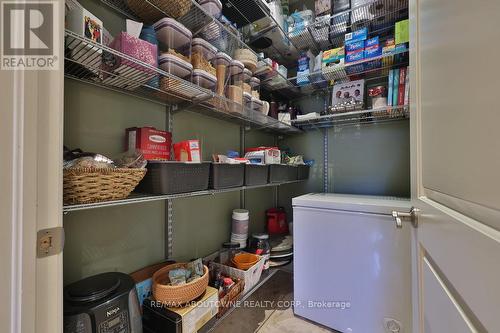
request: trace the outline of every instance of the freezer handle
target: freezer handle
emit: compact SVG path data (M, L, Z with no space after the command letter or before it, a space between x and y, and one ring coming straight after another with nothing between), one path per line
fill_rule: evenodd
M402 212L394 211L393 210L392 215L395 219L397 229L401 229L403 226L402 222L405 220L411 222L413 227L416 228L418 227L418 215L419 209L412 207L410 211L411 212Z

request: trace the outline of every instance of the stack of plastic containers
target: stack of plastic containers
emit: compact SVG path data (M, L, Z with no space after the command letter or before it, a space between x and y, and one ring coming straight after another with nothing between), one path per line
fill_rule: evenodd
M237 60L232 60L228 68L229 76L229 85L227 88L226 95L228 99L232 102L228 109L232 113L242 113L243 111L242 104L243 106L243 77L244 67L243 63Z
M168 18L163 18L154 24L155 31L162 50L167 50L166 52L162 52L159 58L159 67L166 72L182 79L191 79L193 68L191 61L191 54L192 32L174 19ZM180 89L181 81L171 77L162 77L160 80L160 88L164 91L177 95L185 95L187 92ZM182 96L186 98L191 96Z
M232 216L232 223L231 242L240 244L240 248L244 248L247 246L248 234L249 214L249 210L239 209L234 209Z
M217 86L216 93L221 96L224 95L225 90L225 86L227 75L227 68L230 64L232 60L230 56L222 52L218 52L214 58L213 63L216 67Z
M217 52L216 48L206 41L200 38L194 38L192 42L192 64L194 68L192 82L204 88L209 89L215 92L216 84L217 84L216 69L212 64L211 61L213 61L215 56Z

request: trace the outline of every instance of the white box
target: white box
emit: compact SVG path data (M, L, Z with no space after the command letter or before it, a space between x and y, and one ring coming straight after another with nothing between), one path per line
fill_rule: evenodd
M245 281L245 287L243 293L244 294L251 290L254 286L258 284L263 270L265 258L261 256L261 258L256 264L246 271L238 269L234 267L223 265L215 262L211 262L211 269L219 269L222 274L235 278L240 279Z

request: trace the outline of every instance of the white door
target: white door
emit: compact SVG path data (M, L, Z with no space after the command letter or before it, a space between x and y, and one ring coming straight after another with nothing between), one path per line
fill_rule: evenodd
M500 0L471 1L412 0L410 8L412 44L411 71L412 84L412 119L412 194L414 206L420 209L418 229L414 229L414 332L436 333L449 332L500 332L500 130L500 111L498 101L500 94L500 68L497 64L500 47L498 43L500 14Z
M0 264L0 333L62 333L62 315L63 311L62 292L63 283L62 274L62 253L42 258L37 258L37 231L62 227L62 187L63 79L63 63L61 61L59 70L41 71L0 70ZM59 24L60 38L59 59L63 59L62 48L64 1L57 0L60 16L55 18Z

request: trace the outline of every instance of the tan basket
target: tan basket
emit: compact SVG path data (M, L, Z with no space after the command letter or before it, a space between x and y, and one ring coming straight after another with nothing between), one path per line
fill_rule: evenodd
M65 204L81 204L112 200L116 200L126 198L134 189L142 179L146 173L147 169L127 168L76 168L63 170L63 195Z
M165 16L165 14L170 17L176 19L181 17L188 13L192 6L191 0L149 0L149 3L143 0L127 0L127 5L135 14L141 18L147 23L151 24L159 20ZM159 10L153 6L157 7L161 10ZM163 11L164 13L160 12Z
M207 266L204 266L204 275L200 278L187 284L176 286L171 286L167 284L170 282L168 275L169 271L178 268L186 268L187 264L185 263L177 263L165 267L155 272L152 279L153 281L153 288L152 290L155 300L161 302L164 306L171 307L178 307L196 299L205 292L209 282L209 271Z

